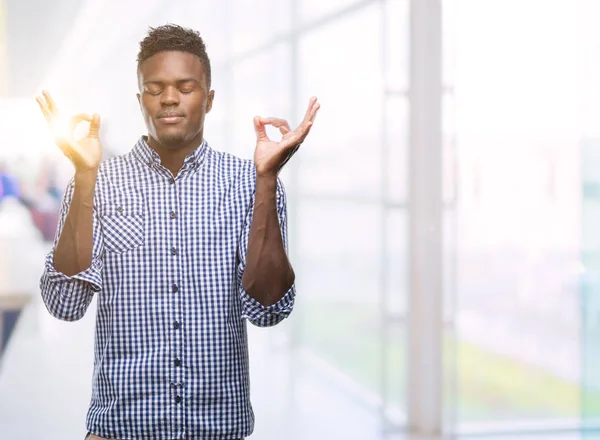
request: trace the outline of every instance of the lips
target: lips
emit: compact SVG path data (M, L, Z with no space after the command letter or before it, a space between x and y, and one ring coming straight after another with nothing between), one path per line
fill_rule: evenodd
M158 119L161 123L166 124L175 124L179 122L184 118L183 114L177 113L163 113L158 116Z

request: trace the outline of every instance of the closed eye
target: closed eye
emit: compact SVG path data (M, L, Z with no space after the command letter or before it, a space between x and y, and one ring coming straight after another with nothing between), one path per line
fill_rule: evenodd
M149 90L147 88L146 92L151 95L153 96L157 96L161 94L162 92L162 90L161 89L157 89Z

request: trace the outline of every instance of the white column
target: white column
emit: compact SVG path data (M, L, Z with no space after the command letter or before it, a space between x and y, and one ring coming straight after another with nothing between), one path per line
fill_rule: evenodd
M407 400L408 428L411 434L430 436L441 434L443 418L442 345L443 278L442 263L443 258L442 221L442 133L441 120L442 98L442 40L441 0L410 0L410 127L409 164L409 241L410 269L408 356L408 393Z

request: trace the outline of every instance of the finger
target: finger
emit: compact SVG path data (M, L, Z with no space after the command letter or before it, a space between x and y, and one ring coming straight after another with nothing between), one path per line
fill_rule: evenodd
M309 101L309 104L302 123L310 121L316 106L318 105L317 100L317 98L313 96Z
M46 104L44 98L40 96L36 96L35 99L37 103L41 109L45 109L46 108Z
M38 104L47 122L50 123L52 119L52 116L46 105L42 97L36 97L36 101Z
M314 122L310 121L306 124L304 132L301 137L301 141L302 143L309 133L313 125L313 123Z
M312 97L310 102L309 107L302 122L298 126L295 131L299 130L303 133L307 134L310 127L316 118L316 114L320 107L320 104L317 102L316 97ZM306 125L309 124L311 125Z
M72 116L69 120L70 131L74 131L77 125L83 121L87 121L91 123L93 119L93 117L87 114L83 113Z
M261 119L259 116L255 116L254 119L254 126L257 137L257 140L270 140L267 135L266 131L265 126L261 121Z
M312 121L307 121L309 122L304 122L300 125L292 132L293 136L289 138L297 142L303 142L306 137L310 131L311 128L313 124Z
M93 120L94 115L90 115L85 113L81 113L71 117L70 120L75 123L79 123L85 121L87 121L91 123Z
M293 131L288 137L281 140L279 144L283 149L291 149L295 148L301 144L305 137L302 132L298 131Z
M278 118L274 118L270 117L272 118L261 118L261 122L264 124L268 124L273 126L279 128L281 135L285 135L291 131L288 121Z
M278 128L283 127L287 128L288 131L292 131L287 120L278 118L270 117L268 118L262 118L260 119L263 124L267 124L272 125Z
M304 122L314 122L317 113L320 107L320 103L317 102L315 97L315 101L312 104L312 106L307 113L307 117Z
M92 117L90 125L89 133L89 137L98 138L99 136L99 132L101 121L100 117L98 114L94 114Z
M59 112L54 101L48 91L44 90L42 92L46 100L48 109L49 109L52 114L55 115Z
M316 102L315 102L310 119L311 122L314 122L315 119L318 111L320 108L320 103Z

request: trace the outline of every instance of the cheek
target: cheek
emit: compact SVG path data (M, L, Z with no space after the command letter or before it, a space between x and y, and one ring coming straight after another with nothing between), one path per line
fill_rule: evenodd
M143 114L145 118L151 119L149 116L153 114L152 107L152 103L147 97L146 99L142 98L141 101L141 109Z
M202 117L206 111L207 105L207 100L205 95L204 95L194 101L193 104L193 108L195 109L195 113L197 114L199 118L203 118Z

